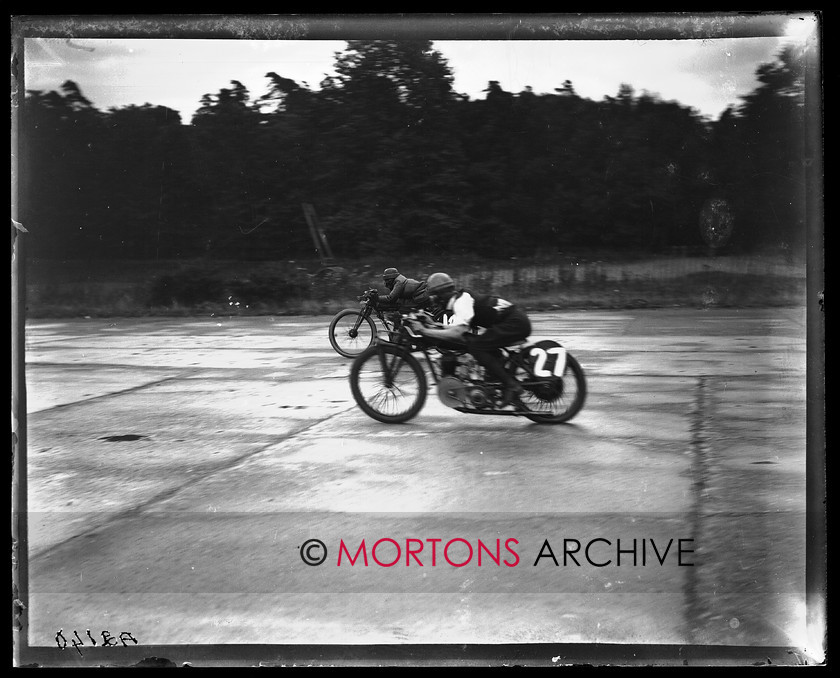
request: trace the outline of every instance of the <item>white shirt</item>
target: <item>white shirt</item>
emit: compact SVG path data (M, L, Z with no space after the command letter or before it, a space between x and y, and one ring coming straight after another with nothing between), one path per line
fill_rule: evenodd
M474 299L468 292L464 291L460 296L451 298L447 306L452 312L452 316L449 321L449 325L465 325L469 326L475 314L474 307Z

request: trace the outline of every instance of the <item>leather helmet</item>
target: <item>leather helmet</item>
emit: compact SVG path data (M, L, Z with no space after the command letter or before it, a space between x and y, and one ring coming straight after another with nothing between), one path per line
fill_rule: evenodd
M437 272L430 275L427 281L427 289L429 294L438 297L445 298L455 292L455 285L453 280L447 273Z

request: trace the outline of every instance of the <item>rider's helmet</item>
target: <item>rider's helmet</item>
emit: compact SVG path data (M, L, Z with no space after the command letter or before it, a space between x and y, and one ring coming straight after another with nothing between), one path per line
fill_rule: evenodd
M385 269L382 277L385 284L389 289L393 287L395 280L399 274L398 270L394 267L390 267Z
M430 275L427 281L427 287L428 293L431 298L440 302L444 302L455 293L455 285L453 280L447 273L437 272Z

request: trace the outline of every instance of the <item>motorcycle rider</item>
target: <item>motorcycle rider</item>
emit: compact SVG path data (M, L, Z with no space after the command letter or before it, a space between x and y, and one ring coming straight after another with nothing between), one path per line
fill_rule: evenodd
M429 276L427 284L428 293L433 303L438 303L451 312L452 316L447 326L430 327L426 325L417 325L416 330L423 335L446 342L458 342L466 345L467 350L488 372L499 380L504 388L503 407L513 404L524 389L504 368L502 357L499 349L527 339L531 332L530 320L525 312L510 302L497 296L476 293L466 289L457 290L453 280L447 273L437 272ZM485 328L482 333L473 332L479 328Z
M385 269L382 276L384 284L388 290L388 294L379 298L381 308L394 311L405 305L413 308L424 307L429 301L426 281L419 281L401 274L394 266Z

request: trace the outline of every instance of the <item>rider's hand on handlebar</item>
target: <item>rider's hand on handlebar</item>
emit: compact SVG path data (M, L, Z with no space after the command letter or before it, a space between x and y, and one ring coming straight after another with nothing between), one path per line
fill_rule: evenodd
M407 316L403 318L403 325L404 325L413 331L422 334L423 326L417 317Z
M423 312L412 316L412 329L422 335L427 335L426 329L441 329L441 325L434 321L435 320Z
M411 313L411 318L423 325L428 326L434 323L431 317L423 311L415 311Z

